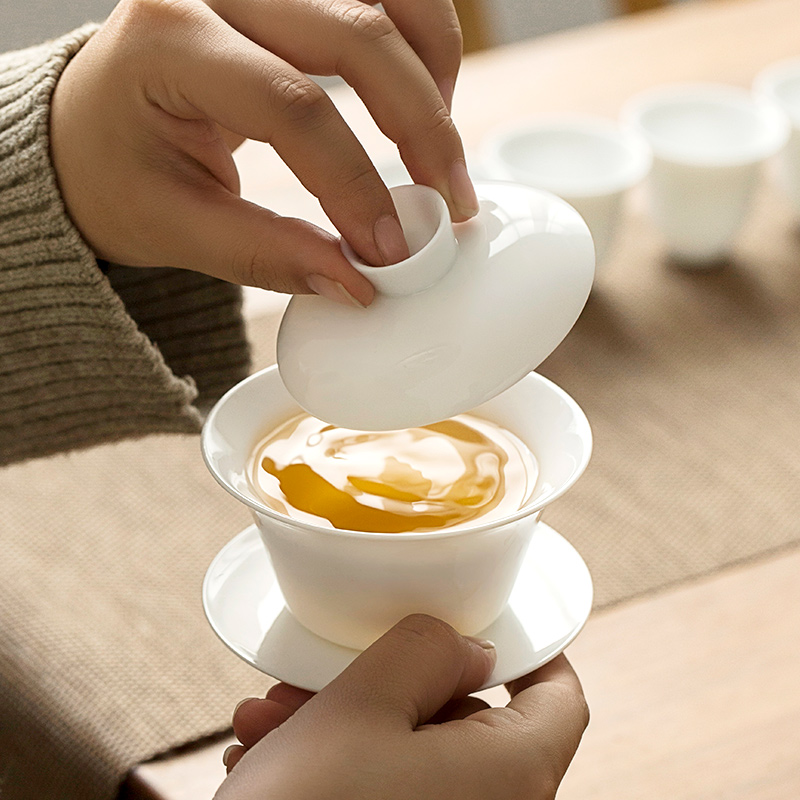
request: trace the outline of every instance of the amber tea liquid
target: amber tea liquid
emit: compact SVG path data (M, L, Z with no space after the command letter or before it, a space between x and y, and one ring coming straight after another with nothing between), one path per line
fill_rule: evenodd
M466 414L429 426L389 432L360 432L331 426L307 414L295 417L265 437L255 449L250 466L250 481L258 497L270 508L291 518L337 529L383 533L429 531L506 516L520 509L533 494L538 471L535 457L518 437L494 423Z

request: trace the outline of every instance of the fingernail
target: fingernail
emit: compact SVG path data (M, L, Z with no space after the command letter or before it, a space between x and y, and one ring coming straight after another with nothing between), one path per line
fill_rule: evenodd
M480 639L475 636L465 636L464 638L481 648L489 660L489 665L486 670L487 676L492 673L497 662L497 649L489 639Z
M487 674L493 670L497 660L497 653L495 644L489 640L470 636L466 636L465 638L482 649L485 653L489 660L490 666L487 670Z
M374 226L374 239L384 265L394 264L409 257L408 246L401 225L396 217L387 214L379 218Z
M253 697L246 697L238 702L234 709L233 716L237 715L236 714L242 706L252 700L257 699Z
M445 79L437 84L441 96L449 112L452 110L452 102L455 86L454 80L450 79Z
M316 294L338 303L349 306L355 306L362 309L367 307L352 296L341 283L321 275L314 274L306 277L306 282L310 290Z
M490 640L471 636L464 636L464 638L473 643L477 645L483 649L489 651L496 651L496 647L495 643Z
M458 211L468 217L474 217L479 211L479 203L473 186L468 174L465 161L458 159L453 164L450 175L450 191L452 200Z
M229 759L232 752L240 745L232 744L227 747L224 752L222 756L222 761L223 765L227 768Z

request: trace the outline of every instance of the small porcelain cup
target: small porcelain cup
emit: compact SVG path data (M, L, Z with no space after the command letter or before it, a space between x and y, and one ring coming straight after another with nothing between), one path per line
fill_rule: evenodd
M788 136L788 124L784 115L772 105L737 87L717 84L692 84L667 85L635 96L623 107L622 120L638 129L648 139L654 154L654 163L647 182L652 217L665 236L671 255L688 267L704 267L712 265L727 255L732 241L748 212L762 163L782 148Z
M634 131L621 127L611 120L590 116L543 116L488 135L481 152L484 168L495 177L511 180L551 192L571 204L585 220L594 241L597 264L601 264L607 255L618 226L623 197L626 191L641 182L651 167L651 154L646 141Z
M778 155L776 161L776 170L779 181L791 200L797 213L800 214L800 57L772 64L759 74L754 83L754 91L777 105L787 116L790 122L791 130L788 142Z
M472 412L512 431L526 443L538 460L539 474L533 496L525 507L505 518L432 532L378 533L343 531L292 520L266 507L257 499L248 482L248 467L255 446L266 433L302 411L283 386L276 367L259 372L235 386L217 403L206 421L202 436L202 450L207 466L221 486L251 509L289 610L301 624L323 638L351 648L363 649L407 614L419 612L441 617L467 636L478 633L492 623L504 609L543 507L570 488L584 470L591 452L591 433L587 419L574 400L552 383L534 372Z

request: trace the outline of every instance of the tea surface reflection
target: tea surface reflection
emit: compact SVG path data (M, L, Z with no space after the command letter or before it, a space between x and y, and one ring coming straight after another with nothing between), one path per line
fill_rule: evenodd
M506 516L519 510L533 494L538 471L535 457L519 438L494 423L466 414L423 427L384 432L364 432L335 427L306 414L293 418L266 436L256 447L250 467L250 479L255 493L268 507L291 518L338 529L382 533L432 531Z

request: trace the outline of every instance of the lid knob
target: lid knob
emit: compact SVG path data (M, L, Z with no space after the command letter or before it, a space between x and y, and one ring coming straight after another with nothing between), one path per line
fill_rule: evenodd
M368 278L376 289L385 295L407 295L426 289L441 279L457 259L458 249L446 202L436 190L422 185L405 185L390 189L411 256L396 264L378 267L370 266L360 259L347 242L341 239L341 248L345 256L356 269Z

